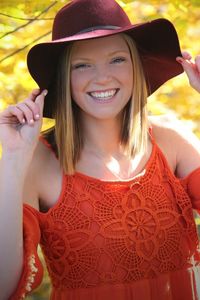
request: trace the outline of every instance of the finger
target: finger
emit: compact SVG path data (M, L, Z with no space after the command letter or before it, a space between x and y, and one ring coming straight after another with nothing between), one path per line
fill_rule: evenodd
M29 98L24 101L24 102L32 112L33 114L33 116L35 120L39 119L40 109L38 104L34 102Z
M193 59L192 58L192 57L189 52L185 51L182 51L182 55L184 59L189 60Z
M43 90L42 93L41 93L36 97L35 102L37 105L38 103L39 109L40 116L43 116L44 100L44 99L48 92L47 90Z
M34 123L34 118L33 111L27 106L25 102L20 102L22 103L18 103L16 106L23 114L24 117L27 122L31 125Z
M196 67L199 73L200 73L200 55L198 55L195 57L195 61Z
M10 119L11 123L16 123L16 120L20 122L22 124L26 123L25 122L24 114L23 113L17 106L11 105L7 108L7 110L9 115L5 116L5 119L9 120L8 121L8 123Z
M39 95L40 91L39 87L38 89L36 89L32 90L32 91L29 96L29 100L30 98L33 102L38 95Z
M178 63L179 62L181 64L184 70L187 74L189 78L192 76L194 76L194 67L195 67L193 63L192 62L185 59L181 57L177 57L176 59Z

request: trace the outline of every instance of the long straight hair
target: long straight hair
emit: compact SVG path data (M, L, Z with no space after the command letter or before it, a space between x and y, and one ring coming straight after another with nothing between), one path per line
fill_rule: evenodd
M54 138L58 157L61 166L65 173L72 174L75 172L76 163L78 162L84 143L81 123L80 110L78 106L73 100L71 96L70 80L71 64L71 54L73 44L69 44L63 52L58 65L56 81L56 106L54 115L55 121L55 129ZM147 110L146 106L147 100L147 90L145 77L139 55L135 44L131 37L123 33L122 35L129 48L133 66L133 90L131 98L123 110L122 114L121 125L120 142L127 156L131 158L137 154L145 152L147 148L148 131L147 128Z
M147 149L148 132L147 105L147 87L142 64L135 44L133 40L130 36L126 34L122 34L123 37L127 44L129 48L133 66L133 87L132 96L130 100L124 110L123 115L123 120L121 128L121 143L123 144L127 154L131 159L135 155L140 153L144 153Z

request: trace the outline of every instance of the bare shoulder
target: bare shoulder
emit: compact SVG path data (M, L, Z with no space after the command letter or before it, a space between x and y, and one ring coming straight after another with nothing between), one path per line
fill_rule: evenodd
M172 134L175 128L174 127L175 124L179 123L179 127L180 126L180 122L174 117L169 115L161 115L157 116L150 116L149 118L149 122L152 127L154 134L158 135L158 137L161 133L161 137L163 133L166 134Z
M160 147L164 153L167 152L170 158L173 157L176 172L178 177L184 177L189 173L196 168L200 166L200 141L197 137L187 125L183 122L172 116L165 115L163 116L154 116L149 118L149 121L152 127L154 137L157 143Z
M153 131L153 133L158 140L158 142L160 141L165 142L163 141L169 142L169 140L167 140L172 138L171 142L173 143L173 146L180 143L181 141L194 146L199 150L200 142L196 135L192 132L191 128L182 121L178 119L172 115L163 115L159 116L153 116L149 117L149 121L152 127Z

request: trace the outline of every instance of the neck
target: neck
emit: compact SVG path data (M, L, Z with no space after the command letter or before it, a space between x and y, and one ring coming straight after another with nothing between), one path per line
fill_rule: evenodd
M98 154L102 156L113 155L111 154L116 153L120 152L121 147L120 143L120 139L121 123L120 119L96 120L95 121L89 118L89 120L87 117L87 121L85 120L81 123L83 124L84 144L84 149L100 153Z

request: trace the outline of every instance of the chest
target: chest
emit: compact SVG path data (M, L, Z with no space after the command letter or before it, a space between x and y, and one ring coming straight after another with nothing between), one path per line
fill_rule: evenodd
M102 163L97 159L93 159L87 155L82 155L82 157L78 163L76 169L76 171L86 175L87 176L99 179L105 181L110 181L129 180L134 177L138 176L145 172L147 165L150 161L154 153L153 154L154 149L152 144L150 142L147 153L140 158L127 165L127 163L122 167L118 163L117 166L115 164L110 166ZM51 207L55 205L61 193L64 178L63 173L59 165L59 162L52 153L48 153L47 158L45 162L43 162L43 166L42 170L39 170L38 175L40 202L40 207L41 211L47 211ZM173 173L176 167L174 159L171 154L171 153L166 150L164 154L170 168Z
M190 201L178 183L171 184L167 177L163 175L156 166L149 169L144 176L125 184L113 183L107 184L88 179L81 175L70 177L66 176L62 196L57 203L41 221L42 237L42 244L51 276L57 286L62 286L63 282L69 287L73 287L78 282L78 287L90 287L92 280L95 285L109 283L130 282L169 271L177 270L187 264L189 255L195 249L196 234L194 222L192 222L192 213Z

